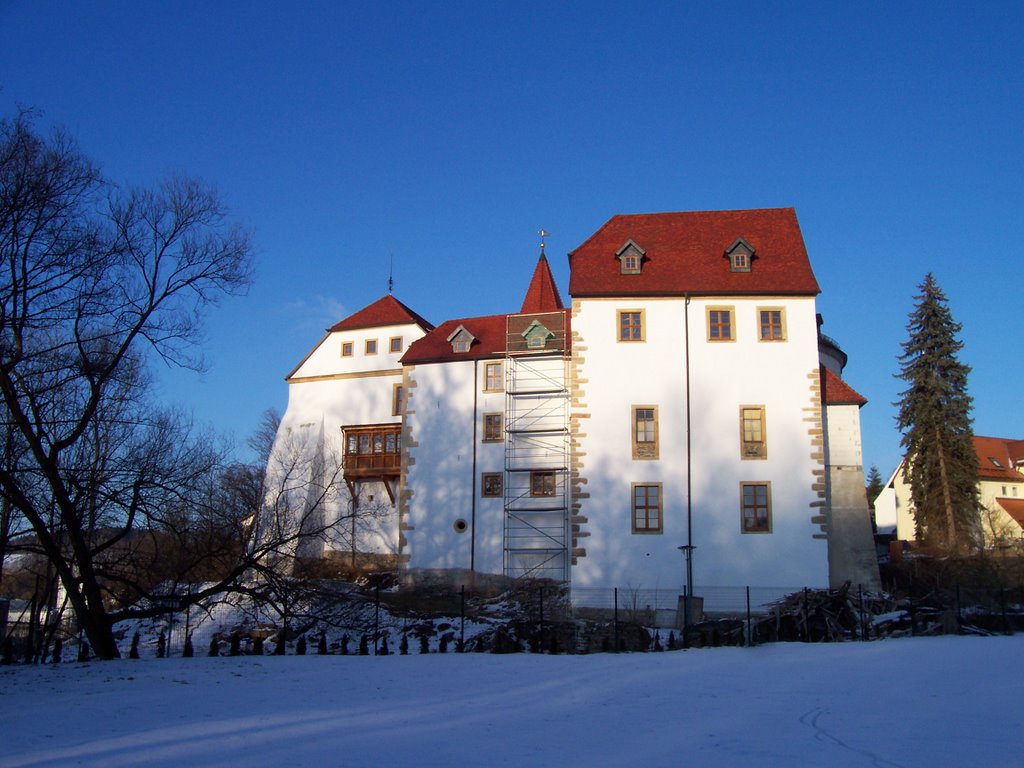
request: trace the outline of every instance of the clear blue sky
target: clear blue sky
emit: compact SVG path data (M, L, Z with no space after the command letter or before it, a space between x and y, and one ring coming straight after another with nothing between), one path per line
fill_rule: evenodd
M243 438L266 407L286 407L285 375L319 339L325 327L385 294L389 260L394 258L395 295L431 320L517 310L538 254L538 228L551 230L547 249L564 296L569 285L566 255L614 213L795 206L819 284L826 331L851 355L844 378L871 401L862 411L866 463L888 473L900 457L892 404L901 386L893 377L915 289L927 271L934 272L963 328L978 434L1024 438L1019 344L1020 261L1012 254L1024 219L1024 55L1024 4L1006 3L666 3L511 3L19 2L0 0L0 112L9 116L18 105L42 109L41 127L62 124L114 180L150 185L169 171L183 171L215 183L236 216L255 231L257 280L249 295L216 309L209 319L205 376L165 375L163 397L193 410L198 420Z

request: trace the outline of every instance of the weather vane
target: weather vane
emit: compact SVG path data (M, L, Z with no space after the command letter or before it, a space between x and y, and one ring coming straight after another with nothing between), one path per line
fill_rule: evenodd
M393 291L394 280L393 277L393 253L390 255L389 274L387 283L388 287L388 294L391 295Z
M544 238L550 234L552 234L543 228L539 230L538 229L538 233L541 237L541 249L542 255L544 252L545 245Z

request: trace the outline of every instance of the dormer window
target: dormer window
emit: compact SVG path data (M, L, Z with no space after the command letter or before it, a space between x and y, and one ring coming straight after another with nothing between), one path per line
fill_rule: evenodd
M447 341L452 344L453 353L468 353L472 344L476 339L464 326L461 325L447 337Z
M526 342L527 349L539 350L545 348L548 341L555 338L555 335L541 323L537 320L533 320L527 328L521 333Z
M731 271L736 272L750 272L753 258L754 258L754 248L741 237L736 239L725 252L725 256L730 260Z
M616 257L620 262L620 274L640 274L643 264L646 259L646 253L640 246L630 239L616 252Z

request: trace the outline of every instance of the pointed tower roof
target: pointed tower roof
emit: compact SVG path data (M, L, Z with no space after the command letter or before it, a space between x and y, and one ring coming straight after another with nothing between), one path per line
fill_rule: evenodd
M521 314L533 313L552 312L564 309L563 304L546 258L543 251L540 256L520 311Z
M419 325L423 330L428 332L433 329L433 325L389 294L342 320L328 329L329 332L374 327L413 324Z

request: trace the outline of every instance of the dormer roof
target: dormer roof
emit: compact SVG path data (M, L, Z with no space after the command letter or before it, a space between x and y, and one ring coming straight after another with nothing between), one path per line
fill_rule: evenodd
M574 297L705 295L817 295L820 290L811 268L795 212L792 208L715 211L616 215L570 254L570 295ZM628 240L643 244L647 262L640 274L623 275L616 255ZM722 256L740 241L756 253L757 258L750 272L733 271L730 260Z
M532 278L524 299L520 313L537 313L557 311L564 308L547 260L542 253L539 258Z
M418 314L396 299L389 293L376 301L344 319L327 329L330 332L367 328L414 324L420 326L426 333L435 327Z

